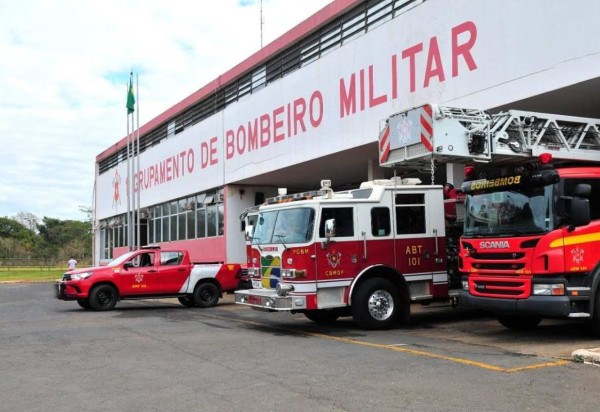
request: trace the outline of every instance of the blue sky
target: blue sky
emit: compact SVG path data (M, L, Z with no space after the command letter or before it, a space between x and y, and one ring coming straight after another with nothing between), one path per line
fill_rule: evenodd
M21 212L62 219L84 219L79 206L92 206L95 157L126 134L126 85L132 68L139 76L140 123L144 124L197 90L259 49L261 42L259 1L236 0L205 1L170 0L123 1L109 0L101 2L69 0L2 0L0 7L0 217L12 217ZM263 45L267 44L326 5L331 0L263 0Z

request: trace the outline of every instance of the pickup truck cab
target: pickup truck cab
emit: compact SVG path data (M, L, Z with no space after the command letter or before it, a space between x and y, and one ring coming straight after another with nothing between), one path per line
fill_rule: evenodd
M199 307L203 308L215 306L224 292L232 292L247 282L239 264L218 263L202 264L191 263L188 252L184 250L162 250L157 245L126 253L112 261L108 265L74 270L66 272L56 286L56 297L61 300L75 300L82 308L104 311L113 309L119 300L176 297L183 306L190 307Z

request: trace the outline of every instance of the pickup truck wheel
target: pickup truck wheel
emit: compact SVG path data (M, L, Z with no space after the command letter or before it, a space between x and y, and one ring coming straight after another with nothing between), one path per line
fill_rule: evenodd
M181 304L186 307L194 307L195 305L194 299L190 296L182 296L178 298L178 299Z
M377 330L388 329L395 323L399 316L399 312L401 311L400 296L398 289L391 281L383 278L373 278L365 281L356 292L353 298L352 305L352 315L356 324L363 329Z
M77 304L78 302L79 306L85 309L91 309L90 303L89 303L88 299L77 299Z
M91 308L98 311L105 311L112 310L115 306L117 302L118 298L117 292L113 286L107 285L98 285L93 288L90 293L89 298L89 303Z
M194 301L196 306L203 308L212 307L216 305L220 297L220 292L218 287L212 283L207 282L199 285L196 289L194 295Z
M503 326L509 329L520 331L523 331L535 329L538 326L542 319L538 316L506 315L499 315L498 320Z
M308 319L317 323L323 323L321 324L331 323L337 320L340 316L340 312L336 310L330 310L324 309L326 310L314 310L305 312L304 314Z

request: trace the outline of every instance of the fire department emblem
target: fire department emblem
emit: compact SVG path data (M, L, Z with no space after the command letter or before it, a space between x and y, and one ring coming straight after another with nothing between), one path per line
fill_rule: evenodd
M121 177L117 169L116 171L112 181L113 191L112 203L113 207L117 207L116 206L121 204L120 191Z
M573 262L576 264L577 264L581 263L584 259L584 251L582 248L578 247L575 248L571 250L572 258Z
M412 121L406 116L402 116L402 120L398 123L397 127L399 135L399 139L401 144L406 145L410 137L410 132L412 125Z
M340 252L331 252L326 255L328 262L332 268L336 268L339 264L341 260L341 256L342 256Z
M142 282L144 277L143 274L138 273L138 274L135 275L135 280L137 283L141 283Z

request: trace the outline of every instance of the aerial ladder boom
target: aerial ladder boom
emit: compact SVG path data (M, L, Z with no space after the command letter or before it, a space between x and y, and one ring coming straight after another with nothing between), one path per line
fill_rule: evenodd
M388 118L380 133L379 140L380 162L381 166L424 166L433 161L453 163L480 162L504 162L525 157L537 156L543 152L551 153L554 159L590 161L600 162L600 119L579 117L515 110L493 114L477 109L457 108L429 104L394 114Z

